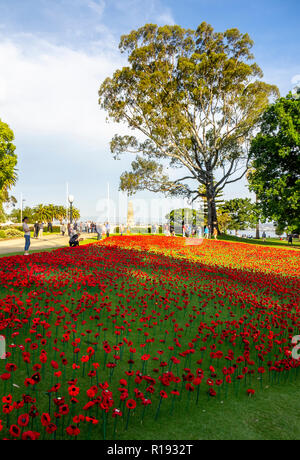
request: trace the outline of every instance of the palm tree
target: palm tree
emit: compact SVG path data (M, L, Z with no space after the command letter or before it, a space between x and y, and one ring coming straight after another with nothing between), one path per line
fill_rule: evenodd
M65 207L63 206L55 206L55 218L60 221L66 219L67 213L67 211Z
M46 222L50 220L51 220L52 214L51 216L51 211L48 206L42 205L44 204L38 204L34 209L34 219L39 221L42 222Z
M80 218L80 212L77 208L73 207L72 212L73 219L76 221L77 220Z
M55 215L56 210L54 205L53 204L49 204L45 207L48 208L49 214L50 216L51 214L51 217L49 221L53 222L53 220L54 220L56 216Z

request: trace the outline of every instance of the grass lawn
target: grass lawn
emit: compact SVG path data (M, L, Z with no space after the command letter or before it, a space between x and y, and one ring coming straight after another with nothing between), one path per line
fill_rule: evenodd
M293 245L289 245L287 241L288 240L284 240L280 241L279 238L267 238L265 242L261 239L249 238L244 238L238 237L231 235L224 235L223 233L219 239L224 241L239 242L270 247L278 247L289 249L300 249L300 240L298 239L294 239L293 241Z
M210 401L197 408L190 407L187 415L177 414L173 417L167 417L159 420L159 430L152 420L144 421L143 425L139 424L132 426L122 439L151 440L267 440L300 440L299 418L300 404L300 386L298 382L266 388L258 393L254 398L243 396L237 399L217 400Z
M78 426L77 439L179 440L222 439L299 439L300 380L299 367L291 357L291 337L299 332L299 278L295 277L298 255L296 251L286 260L286 251L262 248L253 252L246 265L239 257L236 244L211 242L197 248L185 248L185 253L181 255L181 239L158 237L109 238L100 244L39 253L17 259L6 257L0 261L0 322L11 356L0 362L0 376L5 374L7 361L18 366L7 381L0 378L0 394L12 395L13 401L22 400L24 393L33 399L7 414L1 414L3 428L0 437L13 437L8 431L12 424L17 426L20 414L32 413L34 405L40 413L49 413L56 430L52 433L46 432L39 417L30 419L29 425L20 431L19 437L29 429L39 433L41 439L74 439L75 434L65 431ZM264 262L265 272L258 270L261 258ZM217 258L218 264L210 264L211 254ZM127 407L127 401L137 404L133 410ZM282 275L278 270L278 257L282 263ZM145 241L154 246L148 250L144 249ZM121 416L113 417L115 409L121 410ZM136 244L131 250L121 244ZM255 395L249 396L248 389L252 389ZM197 250L201 255L201 260L196 259ZM274 263L274 274L269 268ZM27 355L30 362L23 362Z

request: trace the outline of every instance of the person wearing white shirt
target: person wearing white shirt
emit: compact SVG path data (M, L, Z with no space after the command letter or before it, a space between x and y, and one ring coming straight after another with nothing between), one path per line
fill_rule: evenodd
M24 255L29 255L29 252L28 252L30 245L30 229L28 223L28 218L26 217L24 217L23 222L23 227L25 242L25 251Z

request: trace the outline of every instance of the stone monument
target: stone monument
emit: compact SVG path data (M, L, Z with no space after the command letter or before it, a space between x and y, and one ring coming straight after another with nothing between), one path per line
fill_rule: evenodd
M129 230L132 226L133 228L135 224L134 218L133 203L132 201L131 201L130 200L128 204L127 219L127 227Z

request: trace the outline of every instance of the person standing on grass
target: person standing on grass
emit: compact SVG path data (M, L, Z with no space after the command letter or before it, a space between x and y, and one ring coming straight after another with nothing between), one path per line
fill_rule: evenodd
M29 252L28 252L30 245L31 241L30 240L30 229L28 223L28 217L24 217L22 227L23 227L25 242L25 250L24 255L29 255Z
M105 226L106 230L106 237L109 237L110 235L110 225L108 221Z
M288 246L289 244L293 245L293 235L291 234L289 235L288 236Z
M266 235L265 230L262 235L263 240L265 243L266 239Z
M214 227L213 234L215 241L216 239L217 241L218 233L217 227Z

